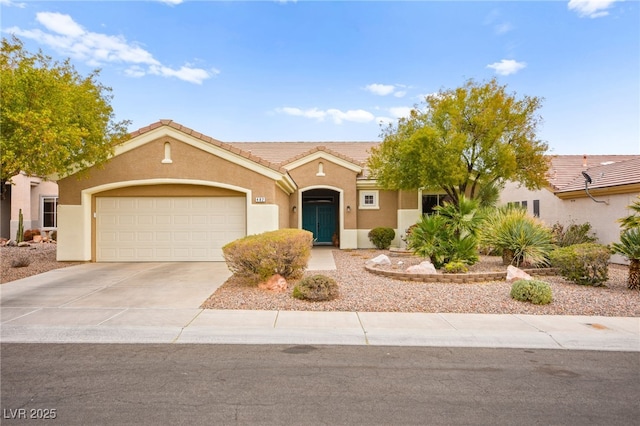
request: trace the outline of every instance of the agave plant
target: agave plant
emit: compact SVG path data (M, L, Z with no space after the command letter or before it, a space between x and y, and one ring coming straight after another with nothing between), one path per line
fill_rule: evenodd
M625 231L621 236L619 243L615 243L612 245L613 251L622 255L628 258L630 262L629 268L628 287L630 289L640 290L640 228L636 228Z
M541 266L548 264L549 253L553 250L551 231L541 221L528 215L523 208L504 207L495 210L493 215L489 216L485 222L481 234L481 240L484 245L501 249L503 253L503 263L518 266L524 265Z

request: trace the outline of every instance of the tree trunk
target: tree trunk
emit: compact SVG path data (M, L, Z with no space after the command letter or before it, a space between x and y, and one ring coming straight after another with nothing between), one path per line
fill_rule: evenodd
M628 288L634 290L640 290L640 259L631 259L629 269Z

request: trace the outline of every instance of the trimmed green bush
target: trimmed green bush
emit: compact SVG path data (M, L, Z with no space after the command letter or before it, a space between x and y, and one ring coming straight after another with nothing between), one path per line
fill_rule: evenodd
M338 285L332 278L322 275L313 275L315 276L306 277L294 286L292 294L294 298L311 301L326 301L335 299L339 294Z
M538 305L549 304L552 300L552 290L549 284L545 282L537 280L518 280L513 283L510 293L510 295L513 299L521 301L527 301Z
M392 228L384 227L377 227L370 230L368 234L369 240L373 243L375 247L382 250L386 250L390 247L391 243L395 237L395 232Z
M561 275L565 278L578 284L597 286L608 280L608 265L611 254L608 247L600 244L592 243L586 243L556 249L550 253L551 266L558 268Z
M296 279L301 277L305 270L310 256L313 239L313 233L298 229L282 229L255 235L251 235L229 243L222 248L224 258L230 271L237 276L247 281L247 283L255 285L266 280L274 274L279 274L286 279Z
M459 261L453 261L444 265L444 272L447 273L467 273L468 269L467 265L463 262Z

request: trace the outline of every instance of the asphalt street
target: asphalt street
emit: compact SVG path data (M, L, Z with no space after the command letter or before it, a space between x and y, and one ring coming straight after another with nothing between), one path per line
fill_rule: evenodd
M3 342L1 349L1 424L117 425L202 424L281 424L292 425L341 424L520 425L536 424L589 425L634 425L640 417L640 356L637 352L415 347L276 345L35 344Z

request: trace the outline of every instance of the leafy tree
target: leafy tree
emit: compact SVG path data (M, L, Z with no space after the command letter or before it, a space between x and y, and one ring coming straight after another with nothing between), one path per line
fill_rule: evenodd
M115 145L126 140L128 121L115 122L113 110L110 104L112 98L111 89L98 82L99 70L94 71L86 77L80 76L68 59L62 63L54 61L40 51L35 55L24 50L22 42L14 36L12 40L2 39L0 62L0 77L2 88L0 112L1 182L5 182L21 171L33 176L45 176L56 173L62 174L74 171L74 166L104 163L109 158Z
M542 103L540 98L526 96L518 100L514 94L507 94L505 86L500 86L495 79L483 85L470 80L462 87L427 96L425 108L414 108L408 118L400 119L396 126L391 125L382 131L383 143L373 150L368 164L373 176L383 188L408 190L420 188L445 191L456 205L462 194L474 199L482 197L484 188L498 187L508 180L520 182L530 189L539 189L544 183L548 165L546 157L547 144L536 139L536 129L541 119L536 113Z

